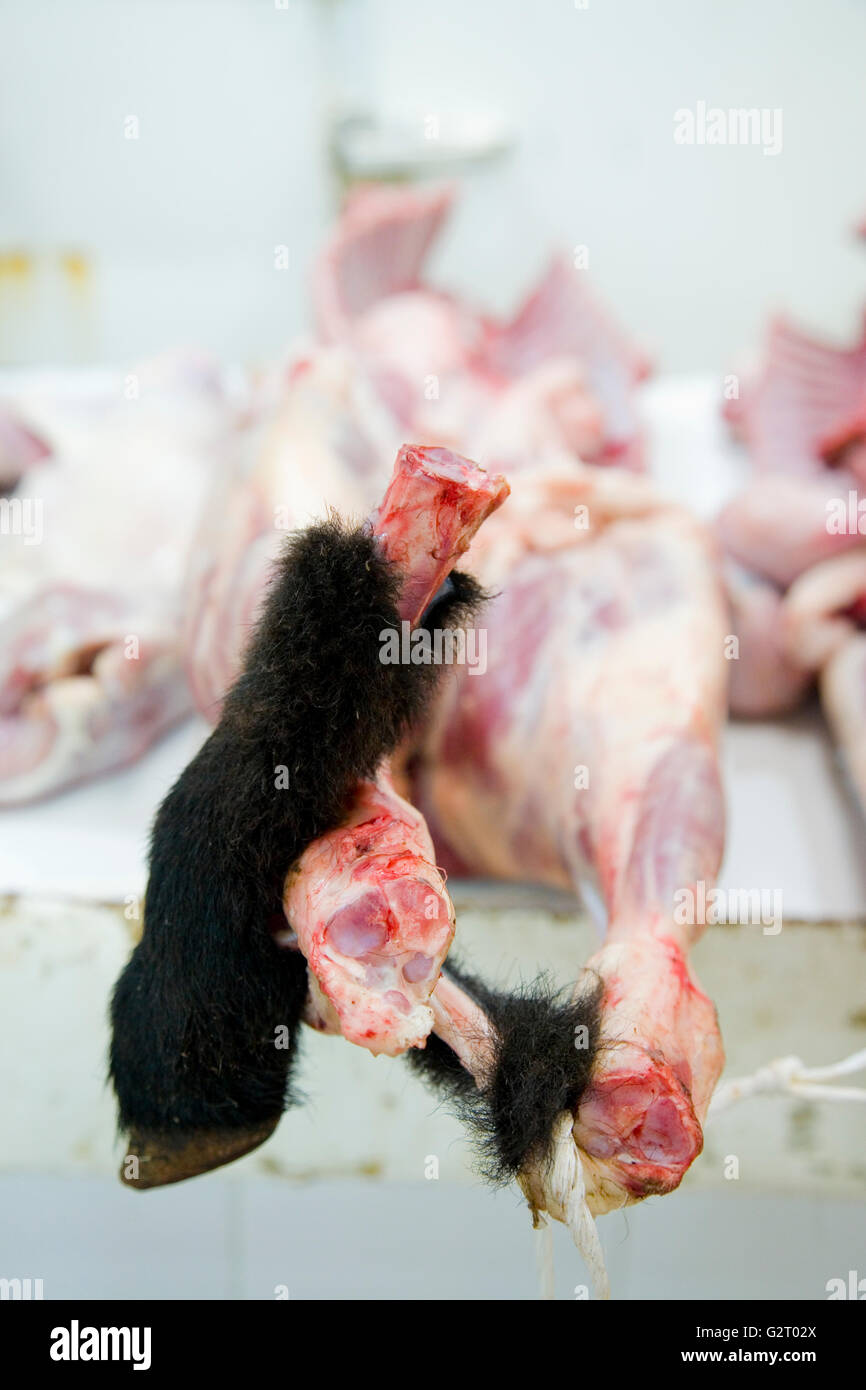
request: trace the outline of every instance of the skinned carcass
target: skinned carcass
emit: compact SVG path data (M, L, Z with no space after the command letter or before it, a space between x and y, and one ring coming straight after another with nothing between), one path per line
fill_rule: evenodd
M460 671L443 686L416 765L416 797L434 832L472 873L535 880L598 896L607 914L606 938L574 989L591 1044L593 985L598 985L599 1034L588 1079L575 1104L574 1079L582 1069L573 1055L571 1081L551 1095L541 1081L537 1107L511 1079L505 1091L522 1097L511 1120L502 1105L502 1058L516 1055L525 1078L543 1077L545 1055L574 1049L574 1015L565 1011L556 1052L548 1028L527 1028L522 1050L511 1034L508 1005L454 978L446 1037L496 1111L497 1145L539 1209L552 1209L544 1184L546 1150L563 1100L573 1113L573 1132L585 1164L590 1205L595 1212L675 1187L701 1147L701 1122L724 1059L714 1009L696 983L686 955L704 926L695 904L718 870L724 840L724 813L716 745L725 707L725 611L711 546L700 525L678 509L660 504L640 481L593 470L573 471L515 479L513 503L479 538L477 572L484 584L502 590L486 611L489 672L476 682ZM430 1049L412 1061L437 1073L439 1060ZM465 1080L451 1066L445 1080L465 1096ZM470 1020L458 1047L461 1014Z

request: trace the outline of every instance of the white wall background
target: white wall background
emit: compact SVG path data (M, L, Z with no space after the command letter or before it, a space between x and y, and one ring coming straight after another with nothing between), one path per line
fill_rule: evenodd
M519 140L512 158L469 174L467 194L438 265L449 279L502 307L528 282L552 244L588 246L592 277L667 370L721 369L755 337L769 310L784 306L830 334L852 335L866 297L866 252L850 236L851 223L866 214L866 0L589 0L586 10L563 0L175 0L0 0L0 361L125 359L178 342L195 342L236 360L275 351L305 322L305 273L333 199L323 155L325 104L334 90L371 108L408 114L420 132L425 114L496 108L513 124ZM760 148L680 147L673 141L673 112L701 101L720 106L782 107L784 144L778 157L765 157ZM84 279L56 268L64 250L85 254L92 273ZM290 246L290 269L274 270L273 247ZM138 141L123 138L128 115L141 121ZM10 253L29 256L29 273Z

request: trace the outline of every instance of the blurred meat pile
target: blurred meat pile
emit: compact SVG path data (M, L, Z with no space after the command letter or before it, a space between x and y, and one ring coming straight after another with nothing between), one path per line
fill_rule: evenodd
M33 388L10 393L0 407L0 557L0 804L31 800L138 758L159 734L191 710L191 695L183 674L182 640L188 563L196 530L231 442L235 416L213 366L190 357L160 359L109 388L80 397Z
M862 807L866 809L866 508L866 333L848 350L822 343L781 317L770 325L761 365L742 383L738 397L725 403L726 418L747 449L754 473L746 488L724 508L716 527L725 555L725 571L740 659L732 662L730 705L736 715L770 715L797 707L817 685L823 709Z

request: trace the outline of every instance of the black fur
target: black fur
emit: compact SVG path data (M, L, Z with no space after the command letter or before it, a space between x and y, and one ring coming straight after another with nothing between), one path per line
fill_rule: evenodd
M118 1098L120 1125L150 1160L149 1179L136 1185L175 1180L234 1157L270 1134L291 1095L290 1071L308 978L303 956L276 946L267 923L281 912L281 890L286 871L311 841L340 823L355 783L370 776L421 712L437 678L436 666L382 664L379 631L400 625L396 606L403 577L385 561L372 534L330 519L288 541L238 680L226 698L221 722L166 796L153 825L143 936L116 985L112 1002L110 1073ZM436 621L464 622L481 597L475 582L462 575L436 605ZM289 1048L275 1046L279 1026L288 1028ZM287 769L288 790L276 786L280 768Z
M556 1117L564 1110L575 1112L590 1078L599 1045L601 988L599 980L575 1000L567 999L544 976L510 994L492 990L478 978L464 973L449 963L447 972L481 1007L495 1029L495 1062L491 1079L481 1090L448 1045L434 1035L428 1039L426 1048L406 1054L410 1064L444 1097L469 1127L476 1144L483 1173L492 1183L505 1183L516 1177L528 1162L543 1159ZM586 1029L586 1047L576 1046L580 1026Z

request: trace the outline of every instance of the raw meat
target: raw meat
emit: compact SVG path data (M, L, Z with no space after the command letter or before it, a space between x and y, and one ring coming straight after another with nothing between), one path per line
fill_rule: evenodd
M853 560L864 551L863 538L856 529L835 530L828 523L828 509L854 485L854 480L831 473L812 478L767 474L754 479L724 508L715 527L729 558L724 570L732 617L732 631L739 644L738 656L731 663L730 709L736 714L749 717L772 715L795 708L811 690L821 663L815 650L803 638L793 590L812 569Z
M784 618L784 593L770 581L729 560L723 568L732 621L732 634L737 640L735 658L730 661L729 701L732 712L745 717L760 717L786 712L800 704L813 682L815 671L802 665L788 648Z
M735 563L726 566L735 632L741 648L733 670L730 707L736 714L763 715L792 709L817 682L823 708L862 806L866 810L866 706L863 681L866 614L866 547L861 513L866 472L866 337L848 351L819 342L780 319L771 326L764 366L742 396L726 410L760 474L724 510L716 526L723 545Z
M313 288L317 321L325 342L342 342L357 354L392 410L415 434L471 451L491 432L490 416L501 410L513 421L516 405L532 396L533 410L543 405L560 443L590 462L642 466L640 435L633 402L633 386L648 371L648 363L587 290L585 273L558 257L511 322L498 322L422 282L423 263L451 205L451 189L371 187L356 190L319 260ZM538 374L537 384L511 398L513 388ZM489 467L505 461L483 450L478 456ZM501 440L507 435L502 425L492 433Z
M700 1123L723 1061L713 1007L699 989L685 958L703 923L679 924L674 914L679 893L696 899L697 884L712 885L722 855L724 818L716 744L725 706L725 613L712 550L699 524L677 509L657 503L640 481L588 469L577 475L538 475L515 479L513 503L479 536L478 577L503 591L487 609L489 670L478 682L459 672L443 688L423 746L417 798L434 831L473 873L538 880L600 896L609 917L605 944L586 966L602 980L601 1041L593 1074L575 1115L574 1132L590 1174L591 1203L596 1211L676 1186L701 1147ZM542 1206L543 1164L535 1154L526 1182ZM474 1072L484 1076L485 1058L475 1058L469 1037Z
M456 919L422 814L396 793L385 768L375 781L359 786L349 818L336 830L316 840L304 853L286 880L283 908L309 963L317 1008L310 1008L313 1025L322 1027L322 1017L333 1020L332 1030L375 1053L399 1054L411 1047L423 1046L434 1022L429 999L454 936Z
M762 367L752 385L748 383L728 414L748 448L758 471L805 477L819 476L831 461L837 463L849 436L855 436L866 404L866 337L852 349L839 349L816 340L781 317L771 324Z
M0 805L32 799L136 759L164 729L190 711L190 700L183 673L181 622L183 583L190 546L233 416L214 373L172 359L140 370L135 377L137 393L126 398L120 382L91 402L44 401L48 454L30 462L8 507L18 506L31 528L3 529L0 540L3 559L0 604ZM39 420L39 403L34 399L27 418Z
M866 809L866 771L859 728L866 715L859 682L866 601L861 495L866 475L866 339L848 351L822 344L780 319L771 326L765 363L755 382L728 413L760 473L722 512L716 529L733 564L726 568L735 631L740 643L739 659L732 668L731 707L736 714L763 715L791 709L818 683L822 704L862 804Z
M716 523L717 532L725 550L739 565L784 590L811 565L863 544L863 537L855 530L832 531L828 525L828 504L847 495L848 480L832 475L811 479L772 474L753 479L723 510Z
M50 456L51 448L49 444L32 431L16 412L0 400L0 494L14 487L32 464Z

